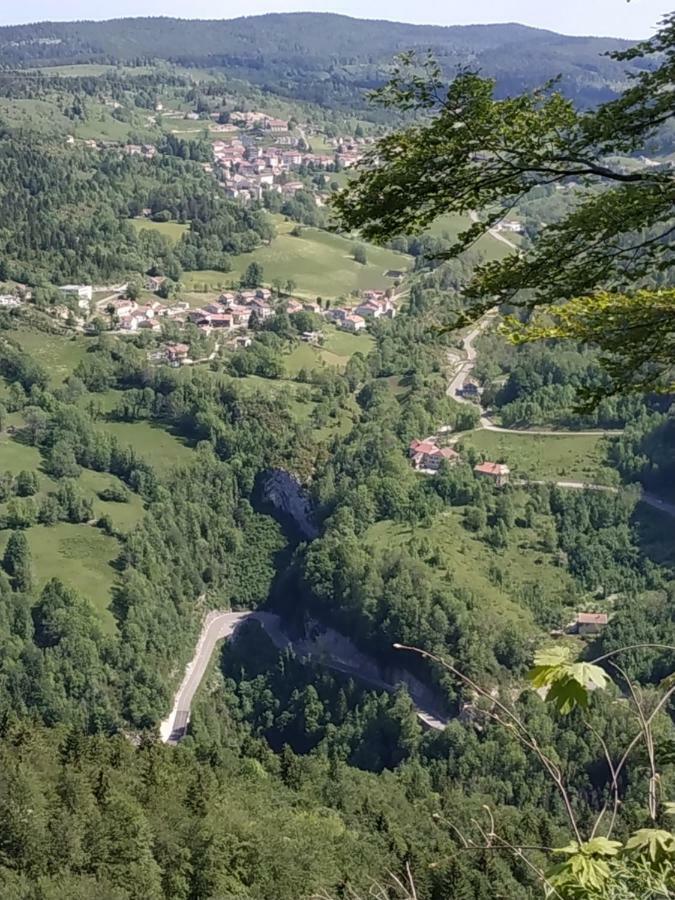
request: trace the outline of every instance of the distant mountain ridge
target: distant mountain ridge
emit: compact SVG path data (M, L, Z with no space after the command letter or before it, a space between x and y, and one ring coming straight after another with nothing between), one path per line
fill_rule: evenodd
M160 17L8 26L0 28L0 55L3 65L13 67L75 63L110 63L160 59L182 65L221 68L274 91L323 102L380 84L394 55L406 49L431 50L449 74L461 66L471 66L497 78L501 93L511 93L538 85L560 74L564 92L587 105L612 97L626 81L624 67L603 55L608 51L629 46L629 42L608 38L566 36L517 24L454 26L416 25L378 20L362 20L329 13L274 13L228 20L185 20Z

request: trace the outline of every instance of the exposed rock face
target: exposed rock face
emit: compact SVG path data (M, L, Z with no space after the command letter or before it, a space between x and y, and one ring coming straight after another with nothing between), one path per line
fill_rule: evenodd
M295 477L283 469L273 469L265 475L262 486L263 497L265 501L269 503L282 515L291 519L305 540L312 540L319 536L319 528L314 520L311 502L307 493Z

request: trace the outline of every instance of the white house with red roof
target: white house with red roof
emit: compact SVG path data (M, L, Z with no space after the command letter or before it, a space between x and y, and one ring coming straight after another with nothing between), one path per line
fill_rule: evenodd
M357 314L349 314L339 321L339 327L346 331L354 333L358 333L366 328L366 322L364 318Z
M454 465L459 461L460 457L456 451L449 447L439 448L432 439L420 440L414 439L409 446L409 456L415 469L426 471L437 471L445 460L449 465Z
M493 481L496 485L500 487L508 483L510 474L510 470L508 466L504 464L487 461L474 466L474 472L477 477L487 478Z

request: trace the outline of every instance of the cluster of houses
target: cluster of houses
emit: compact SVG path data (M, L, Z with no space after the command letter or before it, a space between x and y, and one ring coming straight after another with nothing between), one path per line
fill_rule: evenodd
M214 162L229 197L243 201L260 200L265 191L273 191L289 197L304 187L302 182L288 176L303 165L319 169L328 169L335 166L335 156L318 154L300 150L297 146L280 144L264 147L244 136L230 141L216 140L213 145ZM292 143L297 143L297 139L291 138Z
M364 292L361 302L355 307L351 309L340 307L334 307L324 311L325 317L339 328L352 333L358 333L366 328L368 320L378 319L383 317L393 319L396 314L396 307L392 300L384 291L374 290Z
M414 439L409 446L409 457L414 468L419 471L429 474L437 472L444 461L450 465L454 465L461 460L460 454L450 447L439 447L434 437L423 440ZM501 487L509 483L510 469L506 464L487 461L474 466L474 472L477 477L487 479L493 482L496 486Z

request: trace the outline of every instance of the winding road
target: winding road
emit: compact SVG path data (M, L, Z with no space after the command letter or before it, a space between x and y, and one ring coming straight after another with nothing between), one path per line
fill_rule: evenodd
M459 363L448 383L447 394L458 402L478 405L458 393L467 377L472 373L477 356L477 352L474 345L475 341L496 317L496 313L493 309L483 317L465 336L463 341L466 358ZM494 424L487 413L481 410L478 428L494 432L527 436L545 436L549 437L562 436L618 436L624 432L620 429L561 430L528 430L502 427ZM532 481L520 483L539 484L553 484L562 488L611 492L618 493L618 488L600 484L568 481ZM653 494L642 491L639 501L675 519L675 503L668 502Z
M280 617L276 614L262 611L213 611L206 616L191 662L187 665L182 683L175 695L171 712L160 724L160 738L166 744L176 744L187 733L192 702L206 671L217 643L234 635L239 625L246 620L257 620L278 649L297 647L283 630ZM356 652L352 662L343 658L330 658L323 651L319 661L327 667L358 679L378 689L393 692L399 686L373 676L370 665L368 673L359 665ZM418 718L426 728L442 731L451 720L431 707L427 697L410 685L406 685ZM305 649L299 653L306 658L312 658L312 654Z

